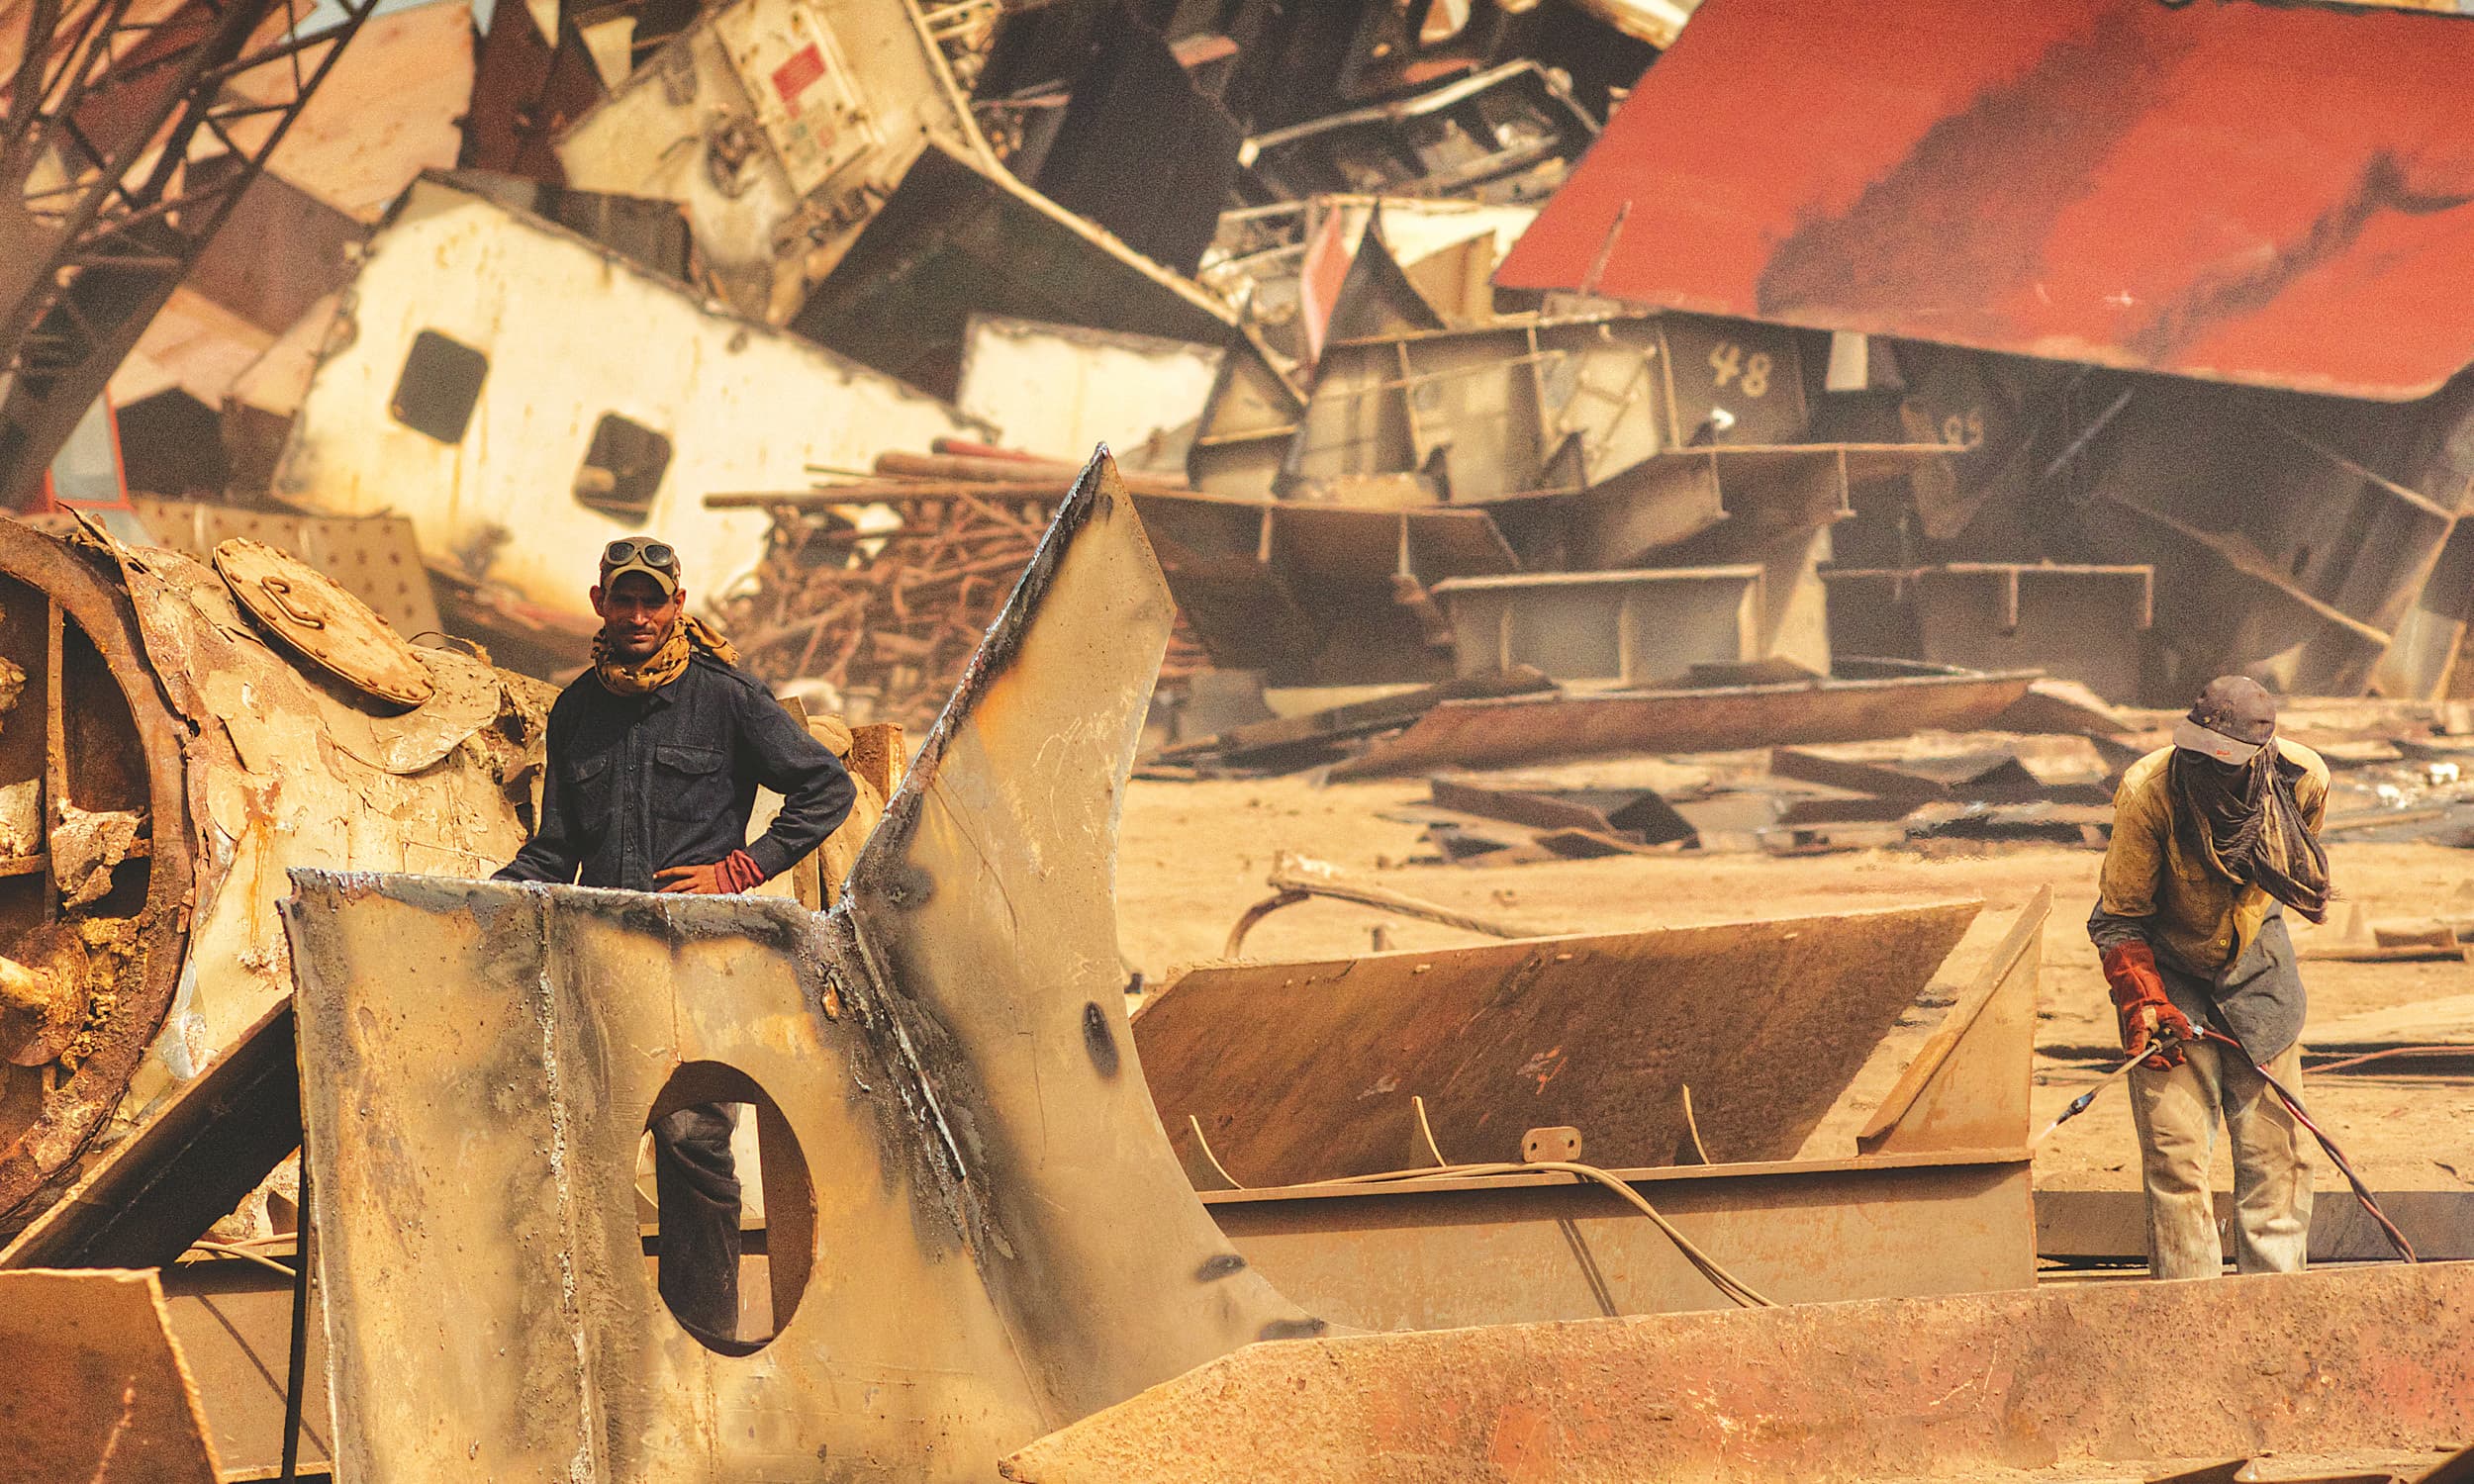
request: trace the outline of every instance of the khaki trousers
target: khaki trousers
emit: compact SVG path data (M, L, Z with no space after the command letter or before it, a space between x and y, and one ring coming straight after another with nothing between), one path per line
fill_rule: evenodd
M2184 1065L2160 1069L2145 1066L2130 1073L2130 1096L2141 1143L2148 1227L2149 1271L2154 1278L2216 1277L2224 1258L2211 1190L2212 1149L2220 1122L2229 1130L2235 1176L2235 1256L2237 1272L2297 1272L2305 1267L2312 1201L2311 1173L2303 1153L2300 1127L2240 1053L2211 1041L2186 1046ZM2264 1066L2279 1082L2300 1095L2301 1052L2298 1043Z

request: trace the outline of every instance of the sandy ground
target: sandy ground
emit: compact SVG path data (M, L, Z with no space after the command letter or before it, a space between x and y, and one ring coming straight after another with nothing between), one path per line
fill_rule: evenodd
M1942 1003L2039 885L2051 885L2056 900L2046 935L2033 1110L2039 1129L2092 1080L2094 1062L2052 1052L2113 1042L2114 1020L2082 922L2093 899L2099 853L2057 846L2003 844L1979 856L1928 859L1908 850L1874 850L1789 860L1748 855L1634 857L1494 867L1412 863L1421 852L1419 825L1381 817L1426 800L1421 779L1316 787L1301 777L1254 782L1133 782L1124 801L1118 882L1122 946L1128 962L1156 985L1182 966L1217 959L1234 919L1261 898L1277 852L1296 851L1392 889L1470 911L1511 915L1559 932L1614 931L1963 898L1981 898L1986 909L1924 998ZM2333 1075L2313 1082L2305 1100L2377 1189L2459 1189L2474 1183L2474 1058L2465 1077ZM2338 892L2373 918L2427 916L2474 891L2474 852L2425 844L2335 843L2330 853ZM1273 961L1366 953L1380 926L1394 948L1443 948L1486 941L1465 932L1319 899L1274 913L1249 935L1246 958ZM2461 963L2368 964L2306 962L2315 1027L2347 1015L2474 992L2474 967ZM2126 1099L2109 1090L2090 1111L2044 1143L2035 1159L2039 1183L2049 1188L2137 1188L2136 1143ZM1852 1135L1942 1013L1923 1008L1889 1038L1804 1151L1811 1157L1852 1155ZM2323 1161L2318 1188L2342 1199L2342 1183Z

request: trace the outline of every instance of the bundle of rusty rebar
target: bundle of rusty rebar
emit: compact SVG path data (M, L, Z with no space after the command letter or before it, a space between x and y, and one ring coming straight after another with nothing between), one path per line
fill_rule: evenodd
M766 553L750 585L723 603L721 616L746 668L772 686L812 679L833 687L850 712L917 727L934 718L1027 564L1055 507L1069 493L1078 469L987 450L957 452L944 445L933 454L886 454L868 476L845 476L801 493L711 495L706 504L716 509L765 509L774 518ZM1163 674L1176 679L1203 663L1199 649L1180 631ZM900 523L884 526L882 509L894 511Z

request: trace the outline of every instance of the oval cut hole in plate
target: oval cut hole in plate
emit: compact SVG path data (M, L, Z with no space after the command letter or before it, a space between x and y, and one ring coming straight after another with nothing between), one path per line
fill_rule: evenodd
M745 1355L758 1351L788 1325L805 1290L814 1259L814 1195L806 1158L777 1103L743 1072L717 1062L692 1062L675 1069L648 1113L633 1197L645 1241L646 1271L665 1307L696 1342L720 1354Z

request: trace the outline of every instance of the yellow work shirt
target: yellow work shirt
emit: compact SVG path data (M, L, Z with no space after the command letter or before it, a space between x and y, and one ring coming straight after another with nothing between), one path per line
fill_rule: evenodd
M2150 947L2193 973L2212 976L2229 969L2257 936L2273 898L2256 884L2229 881L2187 845L2175 827L2168 765L2173 749L2167 746L2139 759L2126 773L2116 792L2114 825L2100 876L2101 910L2112 915L2147 920ZM2280 737L2275 741L2283 757L2305 769L2295 786L2295 797L2307 827L2316 835L2325 817L2330 773L2324 760L2310 748Z

